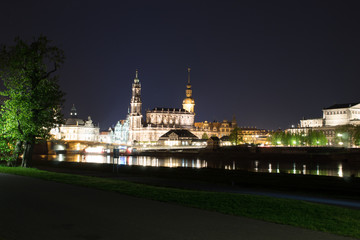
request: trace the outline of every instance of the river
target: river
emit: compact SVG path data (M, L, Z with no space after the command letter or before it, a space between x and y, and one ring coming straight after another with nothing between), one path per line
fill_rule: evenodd
M279 173L328 176L345 177L360 177L360 163L356 162L346 161L303 161L297 160L279 161L273 160L269 161L265 160L248 160L244 159L232 160L210 160L194 157L162 157L140 156L122 156L118 159L114 159L109 155L92 155L70 154L59 154L55 155L40 155L35 158L39 159L53 161L81 162L96 163L104 163L111 164L115 163L121 165L134 165L141 166L164 167L212 168L224 169L229 171L234 170L243 170L253 172L266 172L275 174Z

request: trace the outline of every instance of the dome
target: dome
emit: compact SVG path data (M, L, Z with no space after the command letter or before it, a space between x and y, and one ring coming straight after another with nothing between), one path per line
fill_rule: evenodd
M84 120L76 118L69 118L68 120L67 118L65 125L83 125L85 124Z

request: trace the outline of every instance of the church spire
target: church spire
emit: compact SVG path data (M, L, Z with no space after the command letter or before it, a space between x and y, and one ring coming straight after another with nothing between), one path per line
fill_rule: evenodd
M191 68L189 66L188 71L188 82L186 92L186 96L187 98L191 98L192 96L192 92L190 80L190 72Z
M142 108L141 95L141 84L138 77L138 70L136 69L135 77L134 81L132 85L132 96L130 104L130 128L133 129L137 128L141 128L141 124L142 116L141 112Z
M74 103L70 111L70 115L72 116L76 116L77 114L77 108L76 110Z
M188 68L188 85L190 85L190 72L191 68Z
M139 83L138 74L138 69L136 69L135 80L134 78L134 83Z
M190 80L190 72L191 68L188 68L188 83L186 87L186 97L183 101L183 109L191 113L194 113L194 109L195 103L193 98L192 97L192 92Z

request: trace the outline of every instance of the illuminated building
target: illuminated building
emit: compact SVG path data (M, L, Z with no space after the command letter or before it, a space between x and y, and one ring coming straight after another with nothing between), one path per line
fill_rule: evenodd
M223 122L210 122L206 121L202 122L195 122L194 124L194 128L192 131L194 134L200 138L202 138L205 136L209 137L214 136L220 138L224 136L229 136L232 130L236 127L237 127L237 122L234 116L233 119L230 123L226 120L221 121Z
M112 128L108 128L110 129L104 131L100 131L99 137L98 138L98 142L102 143L106 143L110 144L113 143L114 140L113 139L114 134Z
M126 119L117 123L114 129L114 138L116 143L124 143L131 144L139 142L155 142L159 140L159 138L167 132L174 129L192 129L194 124L194 107L195 103L192 97L192 92L189 77L187 86L186 97L184 100L187 104L189 111L181 108L163 108L159 107L146 111L145 123L143 125L143 116L141 113L142 109L141 92L141 84L138 77L138 71L136 71L135 79L132 85L132 97L130 103L130 111ZM192 99L189 104L188 99Z
M239 130L239 135L242 140L241 142L249 144L263 145L267 145L270 144L269 139L269 133L267 130L263 129L258 129L255 127L240 127Z
M73 141L78 141L99 142L99 136L100 132L99 127L95 126L89 115L88 120L84 120L77 117L77 111L74 105L73 105L70 112L70 117L66 120L64 125L63 123L60 127L52 129L50 133L54 136L54 138L58 140Z
M334 144L335 132L337 128L346 125L351 125L355 126L360 125L360 103L346 103L344 104L335 104L329 107L323 109L323 117L314 119L306 119L300 120L300 125L296 128L294 127L286 130L287 132L294 133L300 133L307 134L311 130L316 131L320 131L324 133L328 141L329 146Z
M129 118L125 119L127 120L119 120L115 126L114 129L114 135L113 139L115 143L127 143L129 138Z
M308 119L300 120L300 128L307 128L331 126L348 125L348 124L353 125L360 125L360 103L348 103L344 104L336 104L329 107L323 109L323 117L315 119Z
M194 140L198 140L198 137L197 137L189 131L184 129L179 129L177 130L171 130L166 133L159 138L159 144L167 146L191 146Z

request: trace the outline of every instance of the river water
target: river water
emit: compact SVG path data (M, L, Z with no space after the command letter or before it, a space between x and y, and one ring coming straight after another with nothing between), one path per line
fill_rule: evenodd
M161 157L163 158L147 156L122 156L118 159L114 159L108 155L92 155L70 154L58 154L56 155L41 155L36 158L40 159L54 161L80 162L97 163L104 163L111 164L115 163L121 165L130 165L160 167L177 167L200 168L216 168L230 170L243 170L253 172L284 173L291 174L302 174L344 177L360 177L360 162L336 161L284 161L248 160L244 159L234 160L208 160L200 158L184 157Z

